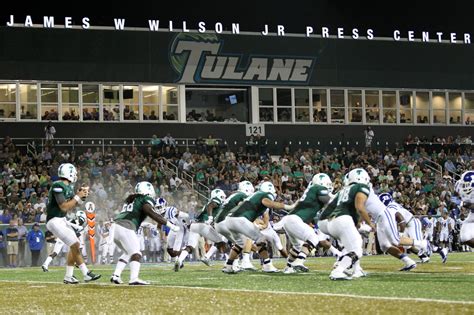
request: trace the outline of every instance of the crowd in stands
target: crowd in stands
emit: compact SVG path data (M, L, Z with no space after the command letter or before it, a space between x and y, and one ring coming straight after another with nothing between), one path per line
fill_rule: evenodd
M421 215L440 215L447 210L453 218L460 218L459 198L452 193L454 179L465 170L474 168L474 158L470 146L427 151L421 144L409 150L399 145L393 149L360 151L354 148L336 147L330 152L321 152L318 148L296 149L287 146L277 155L269 155L266 139L258 137L249 139L246 146L233 149L212 137L196 139L194 147L179 147L169 133L163 139L154 135L147 146L115 149L109 147L103 152L101 147L89 148L82 152L47 146L36 156L28 155L20 151L9 137L4 138L0 148L0 223L8 224L13 220L20 219L25 223L46 222L45 207L48 201L48 191L52 183L58 179L57 170L60 163L71 162L78 168L78 184L91 187L91 201L95 202L99 221L109 220L119 211L126 195L133 191L134 183L144 180L151 182L157 189L159 195L180 209L189 212L191 217L200 209L202 201L190 188L187 183L163 168L164 158L179 167L180 175L184 172L211 189L219 188L229 193L237 189L238 182L244 179L249 180L256 186L264 179L270 179L278 189L279 199L286 203L293 203L301 196L314 173L323 172L330 175L337 191L342 184L343 174L355 167L365 167L372 177L373 187L377 193L391 192L399 203ZM441 139L440 143L472 143L470 137L462 138L458 136ZM405 143L423 143L423 138L409 137ZM434 162L442 166L444 172L440 173L429 166Z

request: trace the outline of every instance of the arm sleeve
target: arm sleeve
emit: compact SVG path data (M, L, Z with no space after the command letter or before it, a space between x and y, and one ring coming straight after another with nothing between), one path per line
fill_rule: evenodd
M329 202L331 198L329 195L320 195L318 198L321 202L325 204L329 203Z
M63 204L66 200L64 195L62 191L60 192L54 191L54 198L55 198L58 205L59 205Z

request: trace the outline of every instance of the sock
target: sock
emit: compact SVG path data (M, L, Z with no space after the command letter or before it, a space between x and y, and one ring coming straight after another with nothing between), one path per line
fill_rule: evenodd
M226 262L226 264L228 267L233 265L234 264L234 260L230 259L229 258Z
M230 256L226 253L224 253L224 258L226 261L229 257Z
M51 262L53 259L51 256L48 256L43 264L44 266L48 267Z
M183 250L179 256L178 259L180 265L181 265L188 255L189 253L187 252L189 251Z
M210 259L217 251L218 250L216 246L213 245L206 254L205 257L208 259Z
M136 261L131 261L129 265L130 265L130 281L137 279L139 274L140 268L140 262Z
M245 263L250 263L250 253L243 253L242 256L242 262Z
M85 263L81 263L83 264L79 265L79 269L80 269L84 276L86 276L89 271Z
M127 263L123 262L125 261L119 260L117 263L114 273L114 275L120 277L122 272L123 272L124 268L126 267Z
M303 251L302 251L298 253L297 259L305 260L307 256Z
M341 257L342 252L338 250L338 249L333 246L331 246L328 251L334 255L339 257L340 255Z
M72 277L73 276L74 266L66 266L66 275L64 276L68 277Z
M342 272L347 269L352 265L352 259L348 256L343 256L339 263L337 268L336 269L341 272Z
M399 259L401 260L406 264L408 264L410 261L411 260L407 255L403 254L402 254Z

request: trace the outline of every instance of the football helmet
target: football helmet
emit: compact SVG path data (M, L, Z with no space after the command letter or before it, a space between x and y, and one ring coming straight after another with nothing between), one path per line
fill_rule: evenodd
M386 206L388 206L393 200L393 196L392 198L391 194L387 193L383 193L379 195L379 198L382 203Z
M224 191L220 189L216 189L212 190L210 195L210 199L212 199L216 198L222 202L224 202L226 198L226 195Z
M135 187L135 193L138 194L149 196L154 199L156 197L156 193L154 188L152 184L146 181L142 181L142 182L137 183Z
M361 184L370 185L370 177L368 173L363 169L361 168L357 168L352 170L347 174L347 182L348 182L346 186L349 185L356 183Z
M83 226L87 221L86 213L84 211L80 210L76 212L76 220L78 224L78 225Z
M155 212L160 213L158 214L163 214L167 205L167 201L163 198L160 197L156 199L155 208Z
M329 190L330 193L332 193L333 189L333 184L331 179L327 174L323 173L317 173L319 174L315 174L312 179L312 184L315 185L319 185L325 187Z
M254 188L251 182L246 180L247 181L242 181L240 182L238 187L238 191L242 192L248 196L254 193Z
M266 181L261 184L259 190L263 192L270 193L275 199L276 197L276 190L274 186L271 182Z
M470 170L463 173L460 178L456 183L455 186L455 190L460 196L463 202L474 202L474 170Z
M58 169L58 177L63 178L68 180L72 183L75 183L77 180L77 171L74 165L70 163L64 163L60 165Z

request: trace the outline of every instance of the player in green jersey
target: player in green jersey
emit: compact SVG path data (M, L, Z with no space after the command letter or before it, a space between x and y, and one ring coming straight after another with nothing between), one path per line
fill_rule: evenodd
M277 230L284 229L288 235L292 248L290 249L286 267L283 273L293 273L297 271L307 272L309 269L304 264L306 257L318 244L335 254L341 253L326 240L321 239L314 229L310 226L319 211L329 202L331 194L333 190L333 184L329 176L324 173L319 173L315 175L300 199L292 206L291 212L273 227Z
M322 213L318 225L323 233L327 234L338 240L344 246L344 254L341 258L336 267L331 273L330 278L334 280L343 279L349 280L352 279L349 269L354 269L353 276L357 277L365 275L360 267L359 261L362 256L362 239L356 226L360 224L361 219L367 223L375 231L375 226L371 221L367 212L365 206L370 190L370 177L364 169L357 168L352 170L348 173L345 185Z
M260 257L263 261L263 272L278 272L271 262L267 249L265 237L254 223L255 219L264 214L268 208L279 209L289 209L287 205L274 201L276 197L276 191L274 185L270 182L263 182L260 186L259 190L251 196L247 198L238 206L231 210L224 223L230 234L230 238L234 245L231 250L230 254L223 272L228 273L232 273L239 272L233 266L233 262L240 254L247 238L252 239L255 243Z
M75 232L66 219L66 214L74 210L77 205L82 203L89 193L89 187L81 187L75 195L73 185L77 180L77 170L71 163L64 163L59 166L58 171L59 180L54 182L50 188L47 209L47 221L46 228L50 231L60 240L70 247L67 258L66 274L63 281L66 284L76 284L80 282L74 277L73 273L75 264L78 266L83 274L85 282L93 281L98 279L102 276L93 273L89 271L84 261L80 251L80 242Z
M221 205L226 200L226 196L223 190L219 189L214 189L211 193L209 202L204 206L200 214L196 218L194 222L190 225L188 241L186 242L186 246L184 250L183 249L175 261L175 265L174 269L177 273L182 266L185 259L194 249L198 245L199 237L201 236L219 246L225 246L227 239L217 232L212 225L214 217L216 216ZM201 261L210 267L209 259L205 256ZM216 245L212 251L208 257L212 256L217 250Z
M114 242L123 252L122 256L120 257L110 281L115 284L122 284L121 274L128 263L130 267L130 278L129 285L147 285L149 283L139 278L140 264L141 255L140 248L140 242L136 233L142 222L149 217L160 224L168 226L171 230L178 231L179 227L168 221L162 216L155 211L155 191L152 184L144 181L138 183L135 187L135 194L129 195L125 201L121 212L116 216L110 229L110 233L113 237Z

